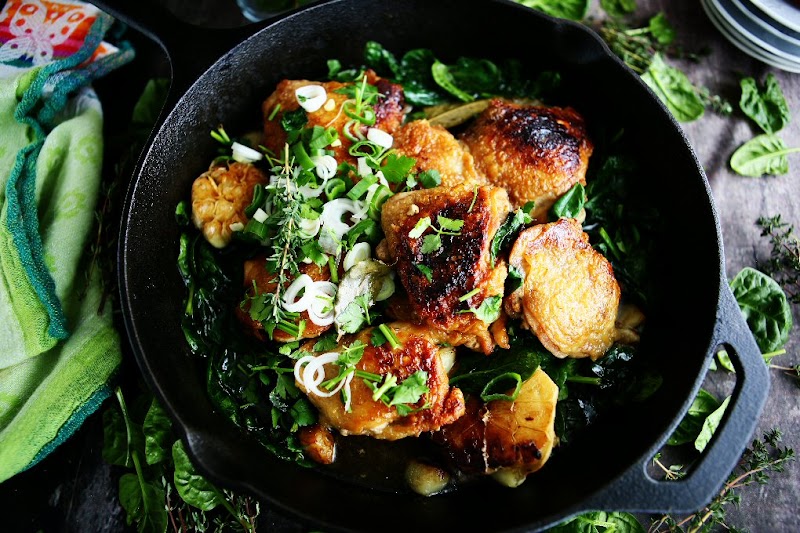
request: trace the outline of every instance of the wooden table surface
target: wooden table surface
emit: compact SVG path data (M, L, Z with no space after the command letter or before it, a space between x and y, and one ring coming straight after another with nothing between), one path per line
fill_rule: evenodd
M753 125L738 110L739 80L746 75L761 80L768 73L776 74L795 117L781 134L788 146L800 146L800 75L780 71L747 56L721 36L707 18L699 3L691 1L639 0L634 20L641 21L662 10L678 31L678 42L690 49L707 48L710 53L698 62L676 61L693 82L727 98L735 107L735 113L727 118L708 111L702 118L683 127L709 179L721 224L729 279L745 266L757 267L769 257L770 244L756 225L757 217L779 215L800 229L800 153L790 156L790 174L778 177L750 178L734 175L727 163L734 149L758 133ZM100 457L102 427L98 416L93 416L71 440L40 465L0 486L0 508L14 510L9 531L125 531L123 514L117 503L116 480ZM728 510L729 524L756 532L800 532L800 516L797 512L797 496L800 485L800 465L792 462L786 473L775 475L769 485L749 487L742 492L742 506ZM769 400L758 424L757 435L777 426L784 432L784 444L800 451L800 390L796 379L773 369ZM232 0L169 0L164 2L180 17L200 25L223 27L237 26L245 23ZM301 531L303 527L267 508L262 512L261 531ZM800 328L794 327L785 354L774 361L788 367L800 362ZM718 373L709 382L708 387L724 387L735 378ZM597 1L593 0L592 14L600 17ZM800 320L798 306L793 307L795 321Z

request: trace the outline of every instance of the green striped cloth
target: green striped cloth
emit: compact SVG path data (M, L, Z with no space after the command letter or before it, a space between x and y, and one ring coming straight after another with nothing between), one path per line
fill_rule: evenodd
M87 277L89 257L86 253L100 187L103 149L101 105L88 83L132 58L133 53L128 46L109 56L87 63L113 21L101 12L94 23L82 47L75 55L0 79L0 482L33 465L68 438L110 393L108 382L120 364L120 340L112 324L110 305L100 311L102 294L99 276Z

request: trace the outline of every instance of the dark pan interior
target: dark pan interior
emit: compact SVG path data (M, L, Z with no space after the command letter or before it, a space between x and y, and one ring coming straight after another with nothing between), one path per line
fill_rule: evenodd
M702 377L703 364L714 328L721 272L721 247L717 222L704 175L678 127L634 75L609 56L595 37L570 23L559 23L507 2L419 1L388 2L368 0L325 3L271 25L235 48L202 77L179 102L155 138L129 196L121 246L123 302L131 341L145 375L184 431L200 468L217 480L252 492L327 529L398 530L436 529L491 530L524 529L542 527L572 513L613 478L643 459L675 423ZM519 59L533 70L558 70L564 77L564 91L558 99L584 113L591 130L624 128L643 164L640 186L645 193L643 199L659 211L666 229L660 237L655 304L650 311L642 353L660 364L665 384L650 401L599 421L570 446L556 452L547 466L515 491L491 483L431 498L371 490L278 460L216 412L206 396L203 375L204 362L191 359L180 328L184 290L176 268L179 232L173 218L175 204L188 197L192 180L204 170L215 151L209 131L221 124L234 133L258 121L260 104L280 79L325 76L327 58L338 58L345 64L359 64L365 41L376 40L395 52L426 46L447 62L461 56Z

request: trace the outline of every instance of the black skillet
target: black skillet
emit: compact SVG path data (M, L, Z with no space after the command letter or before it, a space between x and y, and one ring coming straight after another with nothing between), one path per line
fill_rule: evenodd
M246 490L323 529L380 530L537 530L584 510L613 510L673 512L694 511L707 503L733 467L754 428L769 388L766 368L727 285L719 224L706 178L680 127L636 75L614 58L596 35L579 25L556 20L507 1L438 0L335 0L318 4L245 30L254 34L245 41L240 30L211 32L189 27L140 2L97 2L156 40L166 49L173 69L172 98L132 180L123 217L119 254L121 300L129 339L144 376L171 415L199 469L221 485ZM658 237L659 255L655 293L641 353L658 364L665 383L652 399L599 420L571 445L558 450L547 466L514 491L488 482L428 499L369 486L277 460L215 410L205 392L202 361L191 359L180 328L184 291L176 266L179 230L173 220L174 206L188 195L192 180L205 169L215 150L208 132L221 124L234 133L257 120L259 105L281 78L323 77L329 57L347 64L359 64L365 41L376 40L395 52L426 46L447 62L461 56L520 59L534 71L546 69L562 72L564 90L559 99L583 112L593 130L624 128L643 164L642 199L659 212L666 230ZM701 384L717 345L726 345L737 370L737 383L726 418L690 477L677 482L656 482L647 475L645 467L682 418Z

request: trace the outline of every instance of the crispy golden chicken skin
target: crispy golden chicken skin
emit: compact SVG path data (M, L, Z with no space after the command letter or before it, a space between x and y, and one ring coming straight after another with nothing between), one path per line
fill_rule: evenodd
M250 164L234 162L228 165L214 166L193 181L191 194L192 212L192 219L196 227L201 231L208 242L217 248L223 248L230 242L232 235L231 225L237 223L247 223L245 210L252 201L253 193L256 184L267 184L267 178L259 169Z
M433 431L458 419L464 412L464 398L459 388L450 388L445 359L452 358L452 348L439 346L426 328L402 323L389 324L402 345L393 350L388 343L377 347L371 344L372 329L363 330L356 337L344 337L339 345L339 351L359 339L366 347L356 369L383 376L390 373L397 378L398 384L419 370L426 371L428 378L426 384L429 390L414 406L418 410L406 416L401 416L396 408L372 399L373 392L361 378L355 377L351 382L351 410L347 413L340 394L327 397L321 397L307 391L301 382L297 385L304 392L319 411L321 424L337 429L343 435L368 435L379 439L392 440L418 436L424 432ZM335 377L337 371L335 365L326 365L326 380Z
M509 486L518 486L527 475L541 468L548 459L555 442L554 422L559 389L544 371L538 369L523 385L515 402L496 400L485 404L473 396L468 399L465 414L453 423L444 427L434 435L434 440L444 446L447 454L456 467L467 473L493 474L498 481Z
M408 297L415 321L452 333L449 342L455 345L465 344L471 348L489 353L495 346L488 329L490 325L477 317L470 309L478 309L485 300L492 297L502 297L507 270L503 261L492 264L490 249L492 239L510 211L510 206L505 189L491 186L450 188L440 187L397 194L385 202L382 212L382 224L386 239L385 251L389 254L387 261L394 264ZM441 246L424 254L426 236L435 236L436 231L429 227L418 239L409 235L421 219L428 217L433 225L440 227L439 216L464 222L456 235L440 234Z
M244 279L245 295L252 298L257 290L259 294L275 292L277 284L274 280L274 274L269 273L266 267L266 255L244 261ZM235 313L238 319L248 328L248 332L260 340L267 341L268 337L261 323L252 319L249 313L249 305L245 304L242 308L237 306ZM301 339L318 337L333 326L320 326L311 321L307 311L303 311L296 322L305 321L305 326L300 337ZM313 263L301 263L299 267L300 274L307 274L314 281L331 281L330 272L327 266L321 268ZM273 333L273 340L280 342L288 342L297 339L282 330L276 328ZM292 283L293 279L286 282L286 288Z
M522 286L505 299L505 309L512 318L522 318L524 324L532 330L546 348L557 357L589 357L595 360L602 356L616 338L615 321L619 304L620 290L610 263L588 243L588 237L575 219L563 218L556 222L533 226L521 232L510 252L509 265L520 272L524 280Z
M587 135L583 119L574 109L567 108L521 105L495 98L483 113L470 125L461 138L474 158L476 168L494 185L505 187L514 206L520 206L529 201L536 202L532 217L543 222L554 201L578 182L585 184L585 175L593 146Z
M283 151L286 140L286 133L280 124L285 112L297 110L300 106L294 93L298 88L309 85L320 85L326 90L328 103L316 111L307 113L308 122L307 127L319 126L326 127L333 127L339 132L340 146L331 148L337 161L346 161L352 164L356 159L347 152L352 142L342 134L342 128L351 119L342 111L342 106L349 97L336 91L354 83L344 83L335 81L321 82L305 80L284 80L277 84L276 90L262 103L264 141L264 145L278 155ZM368 84L376 86L379 96L373 107L376 115L375 127L392 134L399 128L404 119L405 102L402 87L378 76L369 69L366 73ZM278 105L278 112L273 113ZM365 133L367 126L362 126Z
M466 184L484 185L488 183L484 177L477 172L472 156L452 134L443 127L432 125L426 120L416 120L403 125L396 133L394 137L394 146L399 154L414 158L416 162L413 172L417 172L429 170L438 170L441 176L441 187L454 187Z

